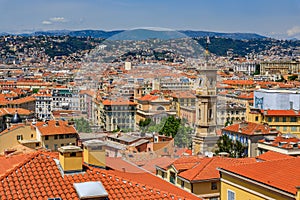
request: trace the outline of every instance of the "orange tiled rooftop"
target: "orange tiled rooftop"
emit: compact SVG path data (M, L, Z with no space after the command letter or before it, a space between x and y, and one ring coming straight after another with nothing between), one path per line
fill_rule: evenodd
M108 198L117 200L124 199L199 199L199 198L183 190L174 186L171 186L172 189L168 189L169 183L162 181L159 182L166 185L159 185L160 189L156 188L155 177L146 176L132 177L131 175L102 169L85 166L85 172L81 173L69 174L62 175L54 159L57 158L57 153L37 152L26 158L12 169L7 171L0 179L0 194L2 200L11 199L44 199L58 197L65 199L75 200L78 199L77 193L72 183L79 183L91 181L101 181L108 194ZM163 190L167 188L167 192Z

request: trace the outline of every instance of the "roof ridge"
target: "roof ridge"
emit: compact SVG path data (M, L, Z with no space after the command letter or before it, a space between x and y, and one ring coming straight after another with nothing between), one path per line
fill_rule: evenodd
M200 173L206 168L207 168L207 166L211 163L212 163L213 160L215 160L215 157L211 158L213 159L209 159L209 162L208 162L202 167L200 169L196 174L196 175L193 176L192 180Z
M203 170L208 164L212 162L213 159L209 159L209 161L205 156L204 159L201 160L208 160L207 164L206 162L204 166L201 166L202 163L204 163L200 161L191 168L184 171L182 173L189 171L198 167L201 169L199 170L197 170L190 180L193 180L199 173L203 171ZM180 177L180 174L179 175Z

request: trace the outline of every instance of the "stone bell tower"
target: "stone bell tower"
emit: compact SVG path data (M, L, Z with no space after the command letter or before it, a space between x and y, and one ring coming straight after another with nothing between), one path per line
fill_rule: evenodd
M217 73L217 69L215 65L208 63L208 54L209 56L208 48L209 38L208 40L205 53L205 64L199 67L197 71L198 71L198 86L196 92L196 134L193 138L193 155L202 154L206 152L212 152L215 150L217 141L219 137L216 133L217 121L217 96L216 91Z

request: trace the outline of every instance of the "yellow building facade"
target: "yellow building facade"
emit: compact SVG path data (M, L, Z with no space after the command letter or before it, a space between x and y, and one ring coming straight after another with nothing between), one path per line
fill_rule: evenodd
M275 128L279 131L284 134L288 134L289 133L294 134L300 137L300 116L297 111L291 110L268 110L252 109L248 109L247 116L247 121L257 123L267 123L270 127Z
M285 156L278 156L277 158L266 161L262 161L250 164L231 166L219 168L221 184L221 189L220 196L221 200L245 200L243 199L252 200L300 200L299 189L299 183L300 185L299 176L300 171L299 169L300 159L292 157L288 158Z

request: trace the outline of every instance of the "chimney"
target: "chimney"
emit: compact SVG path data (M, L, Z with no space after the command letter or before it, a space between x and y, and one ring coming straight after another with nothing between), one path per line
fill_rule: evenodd
M55 122L56 127L57 126L59 126L59 121L57 119Z
M247 127L248 125L249 124L245 121L244 121L240 123L239 126L239 130L243 130L242 129Z
M84 163L88 164L89 165L97 167L104 168L106 167L106 159L105 144L103 141L94 139L96 140L90 140L83 142L84 150Z
M60 165L61 165L64 172L77 172L82 171L83 167L82 166L82 160L83 156L82 154L82 150L80 147L72 145L67 145L69 146L65 146L58 148L59 154L59 159Z

